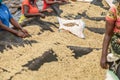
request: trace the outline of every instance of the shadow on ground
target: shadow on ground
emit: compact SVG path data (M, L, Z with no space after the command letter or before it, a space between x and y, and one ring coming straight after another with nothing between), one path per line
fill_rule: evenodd
M33 40L25 40L21 38L14 35L13 34L6 31L1 31L0 34L0 52L1 52L5 51L3 50L8 48L12 49L12 46L19 47L19 46L23 46L23 48L25 44L32 46L32 43L37 43L37 41Z
M86 10L82 13L78 13L77 15L71 14L69 14L66 16L63 17L70 20L71 19L81 19L83 17L87 19L95 21L99 21L104 20L105 22L105 17L100 16L102 17L90 17L86 14L87 10ZM102 13L101 15L105 14L106 13ZM74 16L75 16L75 17L74 18Z
M90 27L86 27L87 29L95 33L102 34L106 33L105 32L105 28L96 28Z
M54 52L51 48L51 50L45 51L42 56L40 56L30 61L28 61L28 63L22 66L24 67L28 67L29 70L34 70L32 71L37 70L45 63L46 63L54 61L58 61L56 53L55 55Z
M66 47L73 51L74 55L72 55L76 58L74 59L77 59L82 56L88 54L94 50L91 48L85 47L73 46L68 46Z
M104 9L108 10L109 8L109 6L106 6L106 8L103 4L103 1L101 0L94 0L90 3L95 5L98 6L99 6ZM106 4L107 4L107 3L106 2Z
M81 14L82 13L78 13L75 17L75 19L81 19L79 18L83 17L90 20L99 21L104 20L105 22L105 17L90 17L86 14L87 10L86 10Z
M40 19L39 17L33 17L35 18L30 18L25 21L21 24L23 26L36 25L40 26L42 28L40 29L43 33L45 30L48 30L52 32L54 32L52 28L51 27L59 28L53 23L41 20Z

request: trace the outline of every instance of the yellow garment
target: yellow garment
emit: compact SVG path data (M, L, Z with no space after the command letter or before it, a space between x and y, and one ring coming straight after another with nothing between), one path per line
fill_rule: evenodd
M25 22L23 21L27 18L23 15L21 15L19 20L18 23L20 23Z

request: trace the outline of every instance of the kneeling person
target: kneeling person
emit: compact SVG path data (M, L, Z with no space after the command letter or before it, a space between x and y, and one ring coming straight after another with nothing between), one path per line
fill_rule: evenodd
M3 31L4 30L14 34L14 35L18 36L22 38L24 38L28 36L29 36L28 32L20 26L17 22L16 20L15 22L15 18L14 20L8 8L5 4L2 4L2 0L0 0L0 31ZM10 27L9 22L16 28L19 30L17 30L13 29L9 27L9 25Z
M22 7L22 14L19 20L19 23L22 24L25 20L27 18L35 17L39 18L40 17L45 18L45 15L40 12L36 3L36 0L23 0L22 5L21 9Z

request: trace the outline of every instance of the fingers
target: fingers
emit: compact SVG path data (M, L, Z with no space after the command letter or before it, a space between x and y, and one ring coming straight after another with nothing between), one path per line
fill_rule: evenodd
M21 31L28 34L27 30L24 29Z
M102 60L100 63L100 65L103 69L107 69L108 67L108 66L107 62Z
M105 64L101 64L101 66L103 69L107 69L108 67L107 63Z
M24 33L24 37L23 35L24 38L29 36L30 35L27 30L23 29L22 28L22 32Z

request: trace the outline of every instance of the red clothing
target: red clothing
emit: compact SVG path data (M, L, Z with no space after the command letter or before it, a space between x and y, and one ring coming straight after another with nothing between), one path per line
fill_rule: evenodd
M43 0L43 10L48 8L50 5L51 4L47 4L46 1L47 0ZM52 1L54 0L49 0Z
M22 3L22 14L24 14L24 10L23 6L26 5L30 8L29 9L28 13L38 13L39 11L38 7L36 5L36 0L34 2L34 6L29 3L29 0L24 0Z

